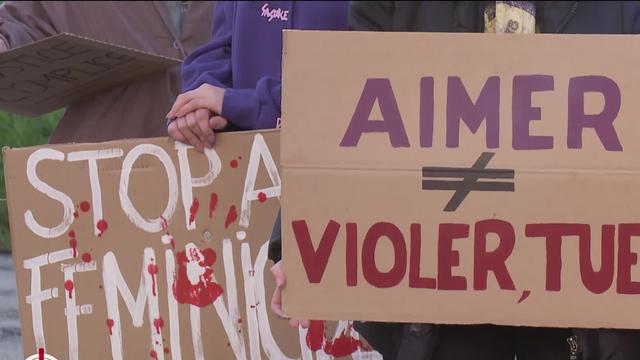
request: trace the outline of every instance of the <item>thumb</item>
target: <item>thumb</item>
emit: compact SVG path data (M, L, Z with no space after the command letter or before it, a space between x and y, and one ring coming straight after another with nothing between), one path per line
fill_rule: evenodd
M285 286L286 282L286 277L284 271L282 267L282 261L280 261L274 265L270 270L274 279L276 286L280 288Z

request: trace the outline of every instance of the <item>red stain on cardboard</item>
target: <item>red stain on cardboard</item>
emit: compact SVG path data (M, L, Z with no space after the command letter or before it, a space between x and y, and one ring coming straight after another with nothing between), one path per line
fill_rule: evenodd
M68 293L69 300L70 299L72 299L72 293L74 288L74 284L73 281L69 280L68 280L64 282L64 287Z
M218 197L216 193L214 192L212 192L210 196L209 211L209 217L212 218L213 218L213 216L217 207L218 201Z
M112 319L107 318L106 323L109 330L109 334L112 335L113 335L112 331L114 324L114 320Z
M80 205L80 210L85 213L89 211L91 207L89 202L85 201L83 201Z
M258 197L259 202L262 203L266 202L267 198L267 195L263 192L259 192Z
M74 218L78 218L79 216L78 210L77 212L76 210L73 214Z
M68 234L69 238L75 238L76 236L76 235L75 231L71 230Z
M324 342L324 321L312 320L309 327L306 337L306 342L309 349L313 351L321 350Z
M224 292L220 285L213 281L213 271L211 267L216 262L216 252L212 249L205 249L201 251L194 248L177 253L177 260L178 268L174 276L173 293L178 303L187 304L203 307L210 305Z
M229 210L225 221L225 229L229 227L230 224L234 222L237 218L237 211L235 205L232 205Z
M152 264L149 264L147 269L149 274L151 275L152 281L152 292L153 296L157 296L156 291L156 275L158 271L158 268L156 264L150 263Z
M108 228L108 224L106 220L102 219L98 221L96 226L99 231L99 232L98 236L101 237Z
M359 340L355 339L349 335L346 328L345 331L337 338L332 341L327 341L324 346L324 352L327 354L337 358L347 356L352 354L359 349L366 350L364 344Z
M69 241L69 245L73 250L73 256L74 258L77 257L77 240L74 238L73 238Z
M196 198L194 198L192 204L190 208L190 213L189 222L190 226L195 220L199 207L199 200Z
M164 321L161 316L160 318L154 319L154 327L156 330L157 334L161 334L161 329L164 325Z
M158 358L157 354L155 350L151 350L150 353L150 357L153 359L157 360Z
M238 167L238 161L234 159L235 160L231 160L230 165L231 167L235 169L236 168Z
M83 262L87 263L91 262L92 258L91 254L89 253L84 253L82 256L82 258Z
M165 347L164 349L164 353L167 354L170 352L169 348Z

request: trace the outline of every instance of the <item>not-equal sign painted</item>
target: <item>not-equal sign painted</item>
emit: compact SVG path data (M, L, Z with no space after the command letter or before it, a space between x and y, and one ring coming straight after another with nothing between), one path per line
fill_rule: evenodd
M515 181L494 181L497 179L506 179L513 180L516 172L512 169L488 169L486 168L494 153L484 152L480 156L470 168L450 167L422 167L422 173L423 177L422 184L422 190L429 190L455 191L452 197L445 207L444 211L451 212L456 210L471 191L482 191L511 192L515 191Z

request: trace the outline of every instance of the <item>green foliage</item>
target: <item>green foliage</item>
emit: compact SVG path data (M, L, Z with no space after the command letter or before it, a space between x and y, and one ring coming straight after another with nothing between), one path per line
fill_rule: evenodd
M64 110L60 110L37 118L29 118L15 114L0 112L0 147L22 147L43 144L47 142L50 135L53 130L57 125L58 121ZM6 200L4 173L2 158L0 158L0 251L5 251L10 250L10 237L8 225L8 214Z

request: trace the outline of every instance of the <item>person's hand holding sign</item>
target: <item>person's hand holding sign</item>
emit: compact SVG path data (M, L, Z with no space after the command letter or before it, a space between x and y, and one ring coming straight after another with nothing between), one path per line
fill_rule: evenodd
M289 316L284 313L282 309L282 290L286 284L286 277L284 272L282 268L282 261L278 261L271 269L271 272L273 276L276 286L273 297L272 296L271 308L274 313L281 318L285 319L289 319L289 325L296 328L301 325L304 328L308 328L311 323L307 320L302 320L290 319Z
M212 147L215 141L215 136L214 132L226 128L228 124L228 120L220 116L222 110L222 106L225 89L207 84L204 84L196 89L184 93L178 96L171 110L167 115L168 125L167 125L169 136L176 140L190 144L200 151L203 151L204 147Z

